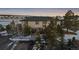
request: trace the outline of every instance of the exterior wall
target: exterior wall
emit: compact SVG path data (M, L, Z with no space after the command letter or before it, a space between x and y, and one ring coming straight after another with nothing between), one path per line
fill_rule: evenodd
M21 34L22 32L22 25L20 24L16 24L16 30L18 34Z
M46 23L44 24L45 21L30 21L26 22L28 21L23 21L22 26L28 25L29 26L32 28L44 28L44 26L42 25L44 25L48 26L50 22L51 21L46 21ZM35 23L38 22L38 24Z
M29 26L33 28L42 28L42 21L38 21L40 22L36 21L39 23L37 25L35 21L29 21L28 23L28 27Z

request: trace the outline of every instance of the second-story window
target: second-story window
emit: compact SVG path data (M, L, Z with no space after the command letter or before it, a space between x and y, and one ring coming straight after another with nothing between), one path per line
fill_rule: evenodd
M47 21L43 21L43 24L47 24Z
M35 23L36 25L39 24L39 21L36 21Z

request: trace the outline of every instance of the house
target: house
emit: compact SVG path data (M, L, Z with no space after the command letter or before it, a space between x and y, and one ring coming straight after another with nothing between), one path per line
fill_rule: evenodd
M21 20L23 28L26 24L27 25L29 26L33 29L42 29L49 25L51 20L53 20L53 17L49 17L41 16L30 16L26 17L24 20Z
M73 13L70 9L65 15L66 16L74 16L74 11Z

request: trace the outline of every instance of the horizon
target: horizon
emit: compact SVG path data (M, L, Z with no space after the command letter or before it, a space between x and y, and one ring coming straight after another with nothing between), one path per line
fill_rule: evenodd
M0 8L0 14L5 15L21 15L34 16L64 16L65 14L68 10L73 10L71 11L75 13L73 14L79 15L79 8Z

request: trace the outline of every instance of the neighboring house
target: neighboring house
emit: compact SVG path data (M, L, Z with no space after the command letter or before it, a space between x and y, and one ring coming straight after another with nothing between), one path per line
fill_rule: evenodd
M23 20L21 20L22 23L22 27L23 26L27 25L34 29L38 29L42 28L42 29L49 25L50 21L53 20L53 17L46 17L34 16L31 16L27 17Z
M74 16L74 11L73 13L70 9L65 15L66 16Z

